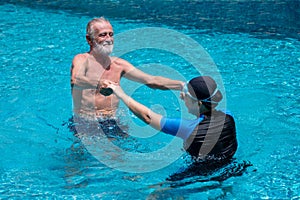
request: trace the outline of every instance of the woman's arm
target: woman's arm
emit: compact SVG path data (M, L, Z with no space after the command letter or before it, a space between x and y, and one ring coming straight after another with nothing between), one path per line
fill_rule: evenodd
M110 81L104 81L104 83L105 85L113 90L115 95L122 100L125 104L135 115L146 123L150 125L154 128L158 130L161 130L161 127L160 122L162 118L162 115L159 114L152 111L152 110L136 101L125 93L120 86Z
M119 85L107 80L103 80L104 87L111 88L116 96L122 100L125 104L135 115L146 123L149 124L154 128L165 133L181 138L185 140L189 137L198 124L203 120L203 116L194 120L185 120L178 118L166 118L159 114L154 112L145 106L136 101L125 93Z

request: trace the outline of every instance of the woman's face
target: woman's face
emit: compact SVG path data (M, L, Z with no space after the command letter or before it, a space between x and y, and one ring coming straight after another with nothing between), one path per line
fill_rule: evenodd
M200 116L200 109L199 102L191 98L190 96L183 92L180 93L180 98L184 101L187 108L188 108L188 112L194 115L199 116Z

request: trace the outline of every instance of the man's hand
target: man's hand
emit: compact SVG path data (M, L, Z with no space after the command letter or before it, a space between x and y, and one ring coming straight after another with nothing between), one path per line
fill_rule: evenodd
M116 94L119 98L120 96L125 94L121 87L118 84L118 83L108 80L103 80L102 83L101 89L102 88L100 91L101 93L101 90L107 90L107 91L111 90L111 94L112 92Z
M108 96L112 94L113 92L113 90L109 87L107 86L114 83L114 82L108 80L102 79L100 80L99 80L98 84L97 89L99 92L101 94L105 96Z

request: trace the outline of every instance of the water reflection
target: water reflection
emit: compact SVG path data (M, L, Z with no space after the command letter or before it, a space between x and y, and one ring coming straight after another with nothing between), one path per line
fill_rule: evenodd
M300 39L300 20L300 1L286 1L282 0L276 1L254 1L250 0L238 1L206 1L184 0L172 0L168 1L152 0L136 0L124 1L116 0L104 1L98 0L92 1L88 0L78 1L71 1L67 0L59 1L27 1L9 0L5 3L27 6L40 9L63 10L72 14L87 15L92 17L102 15L108 18L122 18L125 20L141 20L144 22L154 23L161 27L162 24L180 28L180 29L191 28L203 29L215 32L223 32L235 33L239 32L252 34L266 37L290 37Z

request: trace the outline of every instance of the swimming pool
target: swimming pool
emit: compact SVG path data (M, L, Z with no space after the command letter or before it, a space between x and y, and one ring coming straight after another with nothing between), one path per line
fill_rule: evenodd
M0 4L1 20L1 54L0 105L1 128L0 137L1 162L0 199L56 199L177 199L300 199L299 157L300 153L299 120L300 106L299 87L300 73L299 2L269 1L262 3L254 1L214 2L184 1L150 1L146 4L141 1L85 1L40 1L32 2L11 0ZM190 177L180 181L166 181L169 176L179 171L187 165L186 155L181 155L179 159L161 169L139 173L119 171L106 165L78 147L66 125L72 113L69 80L69 68L74 55L88 50L84 37L86 24L91 18L102 14L110 19L116 33L125 33L132 30L157 27L184 35L200 44L210 55L217 67L216 75L221 77L226 93L226 108L234 114L237 125L239 146L236 156L237 164L233 169L237 170L236 176L220 181L201 176ZM150 73L158 74L172 78L183 77L188 80L199 72L188 61L170 51L149 48L132 51L121 56ZM176 100L178 93L152 90L135 83L124 82L134 91L133 96L146 104L158 104L157 109L163 108L168 115L179 116L182 109L181 102L170 105L169 97ZM142 152L150 152L169 144L172 138L162 134L156 134L147 140L142 138L123 144L129 150L133 149ZM140 133L141 129L147 129L138 121L125 111L121 112L129 122L129 132L134 135L145 134L145 137L154 133L150 130ZM245 161L253 164L240 174L239 167ZM165 69L150 68L152 63L160 66L169 66ZM144 158L158 162L167 154L160 157ZM146 167L141 160L132 167ZM122 44L115 44L116 49Z

